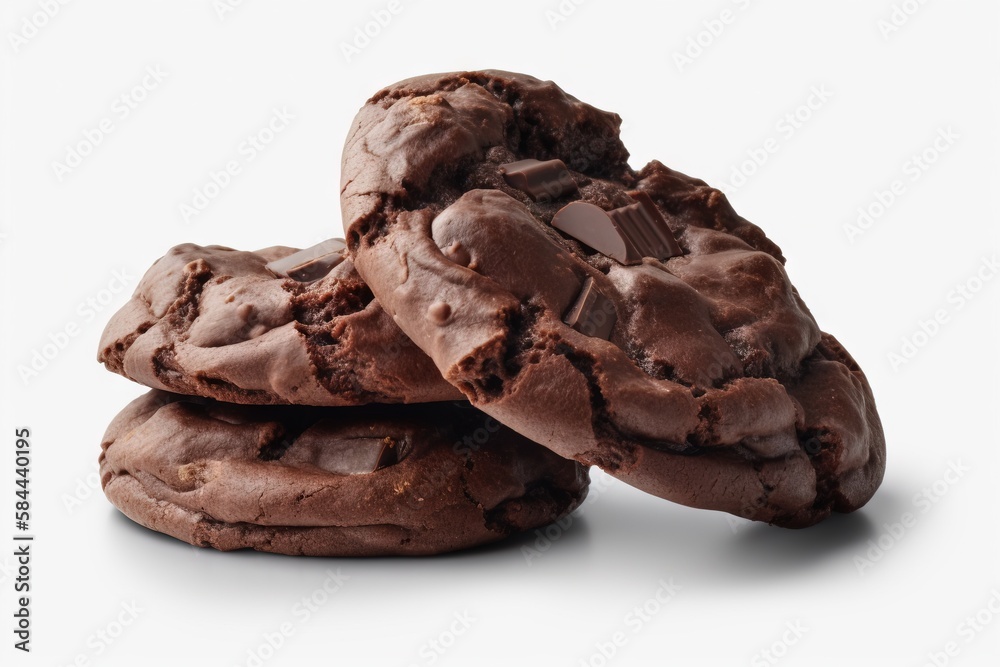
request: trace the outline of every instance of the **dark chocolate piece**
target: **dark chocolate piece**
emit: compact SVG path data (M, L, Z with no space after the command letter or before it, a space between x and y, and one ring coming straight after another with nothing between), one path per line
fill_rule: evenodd
M556 159L545 161L541 161L534 159L527 159L503 165L499 169L509 185L526 193L535 201L547 201L554 200L577 191L578 186L562 160Z
M577 201L569 204L558 211L552 219L551 225L596 250L626 265L641 263L642 256L634 246L628 237L619 232L608 212L593 204Z
M362 474L371 473L395 464L400 460L400 444L390 436L384 437L367 437L332 440L324 443L323 447L316 449L316 460L310 462L318 467L329 472L341 474Z
M625 265L639 264L644 256L662 260L683 254L668 226L648 195L642 192L629 192L637 202L608 212L588 202L573 202L562 208L552 219L552 226L574 237L587 245Z
M316 245L271 262L266 265L267 269L277 276L290 278L300 282L310 282L321 279L344 260L343 250L347 247L342 239L329 239Z
M564 322L579 332L589 336L609 339L612 330L617 320L617 314L613 303L596 289L593 277L588 277L585 281L577 299L564 318Z
M682 251L667 224L650 197L645 192L633 191L628 193L637 203L609 211L608 214L615 223L617 228L625 234L644 257L651 257L662 260L681 255Z

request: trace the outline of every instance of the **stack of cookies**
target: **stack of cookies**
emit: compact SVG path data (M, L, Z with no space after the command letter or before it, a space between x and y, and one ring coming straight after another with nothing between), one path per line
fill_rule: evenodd
M865 504L883 479L885 440L869 386L859 366L833 337L821 331L788 278L780 249L756 226L737 215L720 192L655 160L636 172L619 137L620 117L578 101L551 83L502 71L425 75L380 90L359 112L345 145L341 201L347 237L302 250L280 246L249 253L218 246L178 245L154 265L103 334L99 358L109 369L154 389L128 406L108 428L101 454L102 484L111 502L138 523L197 545L315 555L429 554L470 547L555 521L578 506L586 494L590 464L659 498L788 527L810 526L834 512L850 512Z

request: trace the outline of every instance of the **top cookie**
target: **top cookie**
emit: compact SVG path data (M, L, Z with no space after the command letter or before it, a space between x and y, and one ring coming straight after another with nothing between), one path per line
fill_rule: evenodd
M248 252L217 246L184 245L173 248L153 265L140 282L131 300L110 320L102 335L98 358L107 368L149 387L236 403L335 406L375 403L414 403L461 398L461 394L442 379L431 361L403 335L374 299L349 260L338 261L332 268L314 262L298 270L282 261L300 251L284 246Z
M636 172L627 165L628 153L618 137L620 117L582 103L552 84L519 74L490 71L425 76L401 82L377 93L359 112L346 143L343 160L342 204L349 245L360 274L407 335L432 357L441 373L478 407L528 437L578 461L596 464L631 484L671 500L788 526L813 524L834 511L852 511L866 502L880 482L884 467L884 440L869 386L858 366L832 337L823 335L784 272L782 252L759 228L737 215L721 192L655 161Z

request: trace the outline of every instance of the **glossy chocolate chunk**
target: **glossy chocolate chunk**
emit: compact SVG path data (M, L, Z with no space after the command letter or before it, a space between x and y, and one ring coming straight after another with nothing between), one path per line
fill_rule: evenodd
M343 251L346 247L344 241L340 239L329 239L316 245L267 264L266 268L277 276L290 278L300 282L310 282L321 279L325 276L344 259Z
M331 438L329 433L334 427L325 428L322 421L314 427L318 430L317 437L323 440L322 445L306 448L312 460L295 462L300 463L309 463L325 471L340 474L362 474L371 473L395 464L402 458L400 454L401 443L389 436L379 437ZM304 442L310 440L311 433L308 431L299 438Z
M651 257L662 260L681 255L682 251L667 224L648 195L643 192L629 192L630 197L636 199L636 203L607 212L618 229L624 233L643 257Z
M618 230L608 212L593 204L579 201L569 204L558 211L551 221L553 227L573 237L597 251L626 265L639 263L642 257L629 239Z
M552 219L552 226L574 237L587 245L625 265L639 264L644 256L662 260L683 254L668 226L649 197L643 192L628 193L635 199L636 203L607 212L595 205L584 202L573 202L562 208Z
M562 160L556 159L545 161L541 161L534 159L527 159L503 165L499 168L506 181L509 185L526 193L535 201L545 201L554 200L577 191L577 185L575 181Z
M613 303L597 290L592 277L588 277L585 281L577 300L564 317L564 322L576 330L586 335L605 339L609 339L612 330L617 320L617 315Z

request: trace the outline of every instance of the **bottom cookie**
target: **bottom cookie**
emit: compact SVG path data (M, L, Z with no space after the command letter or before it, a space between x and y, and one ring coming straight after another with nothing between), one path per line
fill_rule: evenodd
M553 522L575 509L586 496L589 479L586 467L561 458L463 403L450 403L352 408L315 408L299 406L241 406L153 390L129 404L112 422L104 437L100 459L102 485L109 500L134 522L192 544L226 551L245 548L292 555L336 556L429 555L472 547Z

